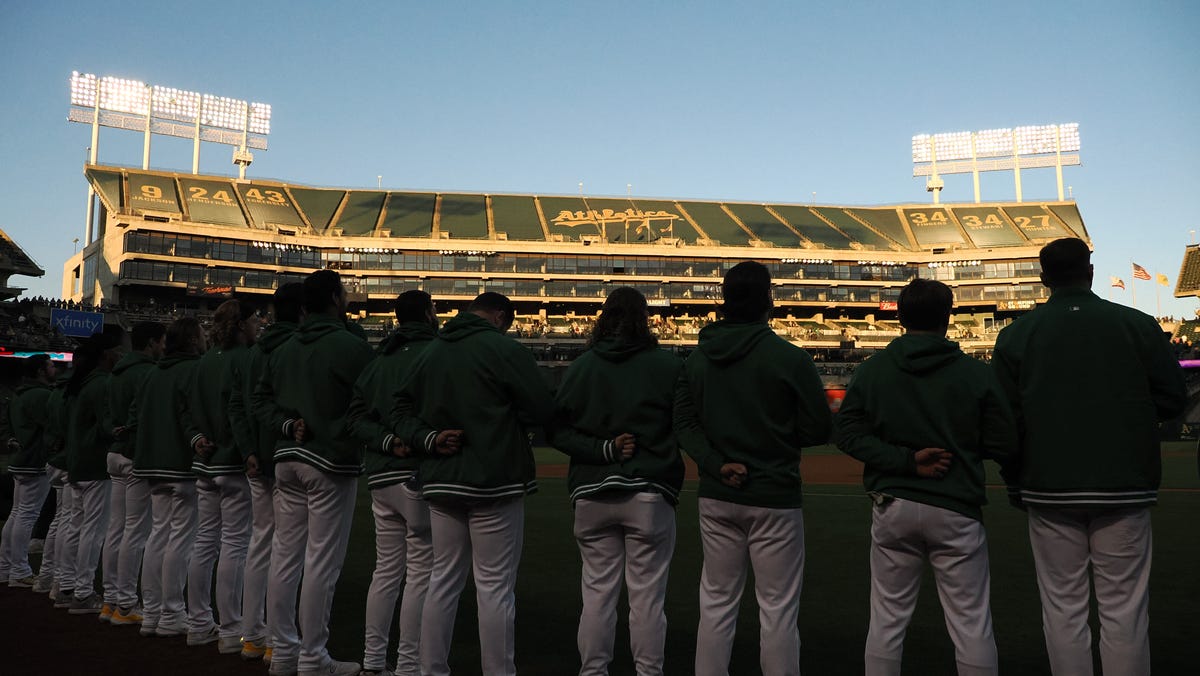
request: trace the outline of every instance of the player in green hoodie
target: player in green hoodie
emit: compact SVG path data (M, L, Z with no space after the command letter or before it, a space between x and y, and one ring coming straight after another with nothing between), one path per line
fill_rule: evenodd
M1140 311L1100 299L1091 290L1093 273L1088 246L1081 239L1067 238L1048 243L1040 252L1041 278L1052 294L1045 304L1019 318L997 336L993 365L1016 414L1020 439L1019 474L1009 477L1010 494L1017 494L1029 513L1029 532L1042 602L1044 630L1052 673L1091 676L1093 664L1089 623L1090 577L1093 582L1101 629L1100 654L1104 674L1150 674L1148 595L1151 564L1151 506L1155 504L1162 471L1158 423L1181 414L1188 402L1182 372L1156 320Z
M149 481L151 489L152 527L144 550L142 577L144 608L140 633L144 636L174 637L186 634L186 606L184 592L187 568L196 526L196 499L195 476L191 470L192 459L197 449L208 444L204 436L193 424L188 406L199 358L207 346L203 331L197 319L186 317L173 322L166 331L166 353L144 380L131 408L126 434L136 434L133 476Z
M65 434L69 484L75 497L72 519L78 538L74 572L74 599L68 612L75 614L101 613L103 607L102 599L95 593L94 582L107 528L111 482L107 470L107 458L114 425L108 406L107 389L110 372L120 357L126 333L118 325L109 325L86 340L75 353L76 364L65 392L67 419Z
M368 344L345 329L346 295L339 274L330 269L312 273L303 281L307 317L293 338L271 353L253 397L253 408L272 423L278 435L275 456L275 526L267 598L268 620L273 642L272 673L285 673L295 668L325 674L358 674L359 664L332 660L326 647L329 631L329 615L336 582L345 558L356 496L357 478L362 473L362 447L352 435L347 413L354 383L374 354ZM296 611L299 591L298 624Z
M132 477L134 440L117 429L118 438L110 448L106 465L112 483L109 522L102 558L104 598L109 622L118 625L140 624L141 617L136 608L138 600L138 575L150 524L150 486L146 480ZM156 322L139 322L131 331L132 349L113 367L108 386L108 407L115 426L124 425L135 394L165 348L165 326ZM101 620L107 619L102 609Z
M367 597L363 675L385 673L389 633L397 598L403 585L395 674L419 675L419 644L422 612L433 562L429 509L414 479L422 458L398 446L389 422L397 386L416 357L436 338L437 316L431 297L424 291L410 290L399 295L394 306L399 328L379 346L379 357L367 365L355 386L349 412L356 436L365 445L366 465L375 525L376 563Z
M990 611L990 578L986 538L981 521L981 505L986 504L984 458L1007 464L1016 453L1015 421L990 367L962 353L957 344L945 339L954 297L949 287L935 280L915 279L899 293L899 321L907 332L857 369L836 419L838 447L864 463L864 483L875 504L872 517L870 626L865 651L866 676L899 676L905 631L916 604L926 557L932 567L961 676L989 676L999 672Z
M632 287L619 287L608 296L597 319L588 351L572 363L558 391L556 423L549 431L552 443L571 458L567 481L575 509L574 532L582 557L582 608L577 639L582 665L580 675L606 675L613 656L617 605L623 578L628 586L630 645L638 674L662 674L667 623L664 607L669 569L676 538L674 509L685 472L672 426L675 386L682 368L681 359L659 348L648 326L648 311L645 297Z
M253 306L246 301L228 300L219 306L214 314L210 337L211 348L200 358L189 403L194 422L212 445L211 449L196 455L191 466L197 477L198 524L188 571L188 646L197 646L217 642L221 654L239 653L242 648L241 637L242 587L251 520L251 496L245 461L252 449L237 446L228 410L231 394L237 385L235 367L254 342L258 331L259 319ZM216 568L216 605L221 621L217 627L213 614L213 564Z
M7 468L14 480L13 506L0 537L0 566L7 571L7 582L10 587L33 588L35 581L28 559L28 549L32 530L50 488L50 481L46 473L47 446L44 439L47 425L47 402L56 373L54 365L49 356L40 354L27 357L23 364L23 381L8 406L9 423L15 442L15 453Z
M302 316L304 299L303 284L293 282L282 286L273 293L271 304L272 322L253 346L241 354L241 360L234 363L235 379L239 385L230 393L229 414L231 427L240 448L249 449L246 459L246 474L250 484L252 520L250 540L247 549L244 579L242 617L243 637L241 655L246 660L261 659L270 662L270 642L267 632L265 603L274 528L274 509L272 497L274 486L273 458L278 432L270 422L256 415L249 403L271 353L289 340L298 329Z
M832 421L819 375L808 353L774 334L767 322L772 305L770 272L761 263L746 261L728 270L722 285L724 319L701 330L698 347L686 361L676 408L676 432L682 445L700 467L699 503L703 564L695 673L701 676L728 674L738 608L746 577L746 560L753 567L760 612L760 663L766 676L799 674L799 640L797 620L804 561L803 515L799 463L802 448L827 442Z
M482 668L483 674L514 675L515 582L523 541L524 496L536 489L533 458L527 428L550 423L555 404L530 351L505 335L512 323L515 311L509 298L490 291L476 297L466 310L450 320L414 363L400 387L394 416L398 435L408 448L426 454L419 471L423 493L429 501L434 539L434 567L424 609L420 648L423 675L434 676L449 674L448 659L459 597L474 563Z

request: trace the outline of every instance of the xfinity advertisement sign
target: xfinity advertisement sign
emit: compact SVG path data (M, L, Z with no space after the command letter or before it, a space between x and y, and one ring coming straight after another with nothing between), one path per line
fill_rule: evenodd
M103 332L104 324L104 315L100 313L85 312L59 309L51 309L51 326L63 335L74 337L88 337L95 333Z

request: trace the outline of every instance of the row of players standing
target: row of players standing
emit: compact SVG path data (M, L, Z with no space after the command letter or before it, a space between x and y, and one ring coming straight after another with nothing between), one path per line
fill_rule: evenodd
M366 671L384 671L388 628L403 575L398 672L445 674L458 595L474 567L483 673L513 674L514 589L523 531L523 496L535 487L525 427L545 425L554 444L571 456L569 482L583 567L579 644L584 674L605 673L611 658L621 577L629 588L632 651L639 673L660 673L663 661L665 580L674 545L674 510L684 471L676 446L683 445L700 466L700 524L704 554L695 673L727 674L737 611L749 561L760 606L762 669L765 674L798 674L800 645L796 625L804 555L798 452L828 438L830 422L819 379L807 354L776 337L764 323L771 307L769 274L752 262L733 267L723 282L725 320L705 329L699 348L686 363L658 349L647 327L645 299L631 289L618 289L605 303L590 351L572 365L554 403L527 352L502 335L513 315L505 297L486 293L436 335L432 305L421 291L402 294L396 311L402 325L376 358L340 326L344 297L335 272L316 273L304 284L309 316L297 335L273 350L259 349L231 392L250 396L262 436L237 466L264 482L274 457L273 510L262 507L273 492L261 489L254 498L255 539L272 513L275 531L267 596L270 629L257 636L248 610L240 635L273 645L272 673L355 673L358 665L332 661L324 648L331 596L345 552L363 441L376 520L377 567L367 605ZM934 568L961 674L995 674L997 661L990 617L986 541L980 521L984 457L1000 460L1015 503L1028 509L1051 666L1056 674L1091 673L1086 566L1093 564L1103 631L1100 654L1108 672L1147 673L1149 662L1145 597L1149 566L1149 512L1157 488L1155 422L1183 407L1182 378L1152 320L1091 295L1089 252L1080 240L1061 240L1042 250L1043 280L1053 291L1050 303L1014 324L998 341L994 370L970 359L944 338L953 297L941 283L915 280L898 303L906 334L856 373L837 423L841 448L866 463L864 480L873 498L871 620L865 659L868 674L899 673L902 643L926 557ZM222 467L220 434L181 424L198 453L196 464ZM178 606L154 605L144 578L144 626L177 628ZM1135 557L1116 557L1113 530L1135 534ZM1114 363L1100 378L1080 337ZM1059 398L1082 377L1088 386L1065 404ZM293 612L301 573L299 633ZM218 574L222 640L227 623ZM1114 388L1124 393L1124 404L1105 401Z

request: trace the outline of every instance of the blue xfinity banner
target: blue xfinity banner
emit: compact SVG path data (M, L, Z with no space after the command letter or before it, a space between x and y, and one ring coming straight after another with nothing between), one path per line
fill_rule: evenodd
M75 337L88 337L95 333L102 332L104 325L104 314L98 313L75 311L52 308L50 318L52 327L64 335Z

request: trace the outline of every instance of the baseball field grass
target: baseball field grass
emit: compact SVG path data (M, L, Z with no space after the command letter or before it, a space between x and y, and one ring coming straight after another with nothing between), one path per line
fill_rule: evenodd
M862 651L868 624L868 531L871 509L859 483L819 483L806 479L804 505L806 562L799 620L802 671L810 676L862 674ZM541 477L538 492L526 499L525 545L517 586L516 659L519 673L531 676L565 676L578 671L575 631L580 610L579 555L572 534L572 515L564 478ZM1151 594L1151 642L1155 674L1193 674L1200 659L1200 526L1200 495L1195 442L1164 443L1164 481L1159 505L1153 510L1154 552ZM1024 513L1009 506L994 466L989 469L989 504L984 510L991 564L993 617L1002 673L1032 676L1050 673L1043 641L1039 601ZM695 481L686 483L677 512L678 541L671 569L667 603L666 674L692 673L701 563ZM349 552L334 601L330 649L336 658L359 660L362 653L363 609L374 561L373 529L368 491L360 490ZM932 577L927 573L905 645L904 675L954 674L953 649L945 628ZM730 672L738 676L759 674L757 612L751 578L743 599ZM451 661L455 674L478 674L479 653L473 589L468 586L460 606ZM612 675L633 674L622 605ZM829 446L808 451L805 467L825 459L825 463L852 462ZM567 459L551 449L537 449L536 458L547 475ZM1093 622L1093 641L1099 641L1098 629Z

